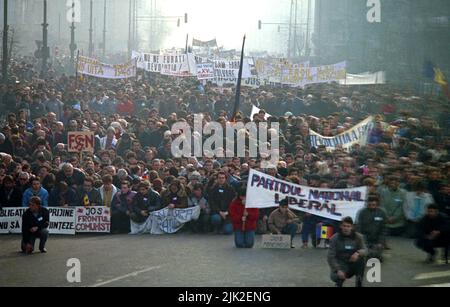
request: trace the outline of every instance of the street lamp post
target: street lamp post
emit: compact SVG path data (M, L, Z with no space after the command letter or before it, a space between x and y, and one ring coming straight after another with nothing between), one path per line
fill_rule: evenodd
M92 57L94 52L93 39L93 0L90 0L90 20L89 37L89 57Z
M103 29L103 55L102 53L103 58L105 57L106 49L106 11L107 7L106 0L104 0L104 12Z
M75 3L73 0L72 5L72 15L71 32L71 42L69 46L71 54L71 65L72 69L75 69L75 52L77 48L77 46L75 43Z
M42 65L41 78L45 78L46 77L47 69L47 63L49 56L48 37L48 33L47 12L47 0L44 0L44 12L43 10L44 17L42 26L43 28L43 45L41 53L42 59Z
M8 79L8 33L9 29L8 24L8 0L4 0L4 17L3 38L3 44L2 65L2 70L3 82L6 83Z

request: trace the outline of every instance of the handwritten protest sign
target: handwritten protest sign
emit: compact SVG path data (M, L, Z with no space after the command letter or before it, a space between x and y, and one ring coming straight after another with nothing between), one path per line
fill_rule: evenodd
M95 138L94 133L91 131L78 131L74 132L69 132L68 135L68 152L94 152Z

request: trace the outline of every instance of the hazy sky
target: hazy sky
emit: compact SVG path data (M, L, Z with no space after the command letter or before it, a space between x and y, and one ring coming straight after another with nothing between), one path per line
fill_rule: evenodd
M290 0L161 0L157 1L157 5L164 15L182 15L186 12L189 16L189 22L178 28L174 22L170 36L166 39L165 47L184 47L186 34L189 33L190 38L194 37L203 40L217 38L219 45L228 48L241 48L243 34L247 34L247 50L256 49L274 51L283 50L287 37L287 27L278 34L277 26L263 25L263 30L258 31L258 20L265 22L288 22L289 18ZM301 12L307 8L307 0L299 0L299 12L298 19L301 23ZM150 6L150 0L147 1Z

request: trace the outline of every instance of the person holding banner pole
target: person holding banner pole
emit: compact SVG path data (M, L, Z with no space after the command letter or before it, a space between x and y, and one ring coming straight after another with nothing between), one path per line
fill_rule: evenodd
M49 212L47 208L42 207L40 197L35 196L30 199L28 203L29 207L25 212L22 217L22 237L21 248L23 253L30 254L33 252L36 238L39 238L40 242L39 246L39 250L43 253L47 252L45 245L47 241L49 232L48 230L49 224Z
M259 209L255 208L251 209L247 209L245 206L246 198L246 188L242 186L238 192L237 196L230 205L229 209L229 213L230 219L233 225L235 240L235 246L238 248L252 248L254 245L255 232L259 215Z

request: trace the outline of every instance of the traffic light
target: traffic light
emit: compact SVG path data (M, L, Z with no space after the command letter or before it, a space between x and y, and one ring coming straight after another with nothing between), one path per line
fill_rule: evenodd
M279 27L278 25L278 33L280 33L281 29L280 25Z
M188 21L188 15L189 14L185 13L184 18L184 23L186 23L187 25Z
M178 18L177 23L177 27L180 27L180 22L181 24L180 19L181 18Z
M262 28L262 22L260 19L258 22L258 29L261 30Z

